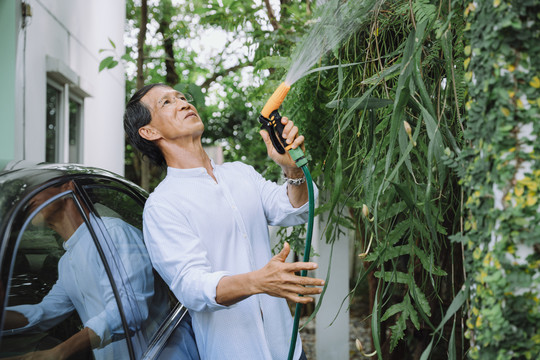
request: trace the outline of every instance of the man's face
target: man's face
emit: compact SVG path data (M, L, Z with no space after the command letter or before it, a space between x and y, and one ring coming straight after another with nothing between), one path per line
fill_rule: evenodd
M60 215L63 210L65 203L66 199L62 198L63 199L58 199L44 207L31 221L32 224L36 226L44 225L52 222L55 217ZM29 212L34 210L46 201L52 197L58 194L62 191L62 187L51 187L42 191L31 199L30 203Z
M152 119L149 126L159 133L158 139L170 140L174 141L180 138L187 138L191 139L202 135L204 128L202 121L195 107L187 101L185 96L181 93L169 87L163 86L158 86L151 89L140 101L150 110Z

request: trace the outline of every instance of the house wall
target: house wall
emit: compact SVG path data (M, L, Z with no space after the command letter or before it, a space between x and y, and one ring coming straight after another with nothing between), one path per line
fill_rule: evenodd
M15 62L17 27L16 23L17 17L17 7L15 1L8 1L0 0L0 35L1 45L2 49L0 52L0 122L2 129L0 132L0 159L12 159L15 154L15 125L14 121L15 115Z
M19 93L19 103L15 102L14 158L35 161L45 161L46 117L46 96L47 72L52 70L66 77L66 82L70 84L70 91L85 95L82 134L82 156L80 162L86 165L104 168L122 175L124 171L124 137L122 120L125 98L125 87L122 67L118 65L115 69L98 72L100 60L110 53L100 53L100 49L111 49L109 38L117 45L118 55L123 54L123 37L125 18L125 0L93 0L28 0L33 15L22 22L26 25L18 29L16 49L15 93ZM16 3L15 7L21 7L20 2L6 1L1 0L0 4ZM5 36L0 35L3 44ZM14 118L12 113L7 118Z

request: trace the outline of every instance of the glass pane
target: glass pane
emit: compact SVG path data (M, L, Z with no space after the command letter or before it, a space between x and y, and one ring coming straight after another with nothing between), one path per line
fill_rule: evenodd
M116 260L120 260L122 264L119 274L128 289L133 289L132 298L137 301L126 300L136 309L130 309L132 314L140 316L141 337L146 343L139 344L142 350L156 332L177 301L169 295L168 287L160 277L153 271L149 255L144 244L142 234L142 219L143 205L137 201L121 189L110 187L89 187L85 188L105 226L109 235L108 243L112 255ZM189 316L188 314L182 323L174 333L164 351L173 358L184 359L199 359Z
M81 111L82 107L80 103L77 102L70 98L69 105L69 162L76 163L80 163L80 143L81 121Z
M21 232L21 239L14 258L13 270L10 275L10 284L0 351L0 358L47 350L51 358L62 358L55 351L66 350L70 359L121 359L129 357L118 306L113 290L91 232L84 218L89 212L82 213L73 196L74 185L70 182L58 186L50 187L42 191L31 200L27 210L30 215Z
M58 162L59 158L60 125L61 101L61 91L47 84L46 95L46 150L45 161L50 162Z

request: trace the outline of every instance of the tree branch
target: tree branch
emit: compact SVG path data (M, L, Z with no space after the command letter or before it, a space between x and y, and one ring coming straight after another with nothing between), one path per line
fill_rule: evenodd
M236 65L231 67L214 73L211 77L207 78L201 86L203 88L208 88L212 82L213 82L220 76L224 76L231 72L235 71L244 67L252 65L252 63L251 62L248 62L239 64Z
M278 23L271 6L269 0L264 0L264 1L269 19L270 22L274 30L276 30L281 29L281 25Z

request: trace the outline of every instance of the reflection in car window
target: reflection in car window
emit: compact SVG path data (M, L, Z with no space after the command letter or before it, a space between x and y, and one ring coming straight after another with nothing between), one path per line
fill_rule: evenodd
M140 332L134 336L134 346L141 341L140 336L147 344L156 333L160 325L170 313L177 301L170 293L166 284L152 268L149 255L144 244L142 236L142 220L143 204L137 201L129 195L117 188L100 186L85 186L85 191L107 230L102 233L106 244L102 246L106 255L111 257L111 262L115 262L118 272L115 279L115 283L122 283L125 289L140 293L142 287L141 278L147 283L154 282L154 295L151 301L142 302L138 296L136 301L131 301L128 306L123 307L133 314L125 318L140 318L142 326ZM191 326L191 318L186 314L185 318L170 338L161 355L177 359L200 359ZM125 249L129 249L129 255L116 255L120 253L126 253ZM145 269L144 275L141 275L141 269ZM135 276L129 274L140 274Z
M127 292L132 292L134 296L129 296L122 300L124 304L124 309L131 314L125 317L139 319L138 323L142 325L136 330L142 330L139 336L143 337L142 342L147 343L157 330L159 324L167 315L171 307L166 286L159 277L154 274L149 256L145 247L142 235L142 205L128 195L118 190L104 187L84 187L96 211L100 217L100 224L97 236L103 242L102 246L106 257L110 258L110 263L114 263L113 275L117 284L121 284ZM150 290L150 294L141 294ZM140 300L144 297L145 301Z
M8 306L6 310L0 352L1 357L18 355L29 352L43 351L53 358L61 358L59 352L67 351L71 359L120 359L129 357L124 330L115 296L104 265L95 244L91 229L85 220L89 214L87 210L82 211L73 194L74 186L71 181L58 186L52 186L42 191L30 200L28 208L29 216L21 232L19 245L16 252L8 292Z

